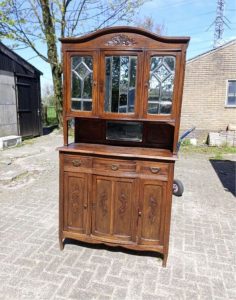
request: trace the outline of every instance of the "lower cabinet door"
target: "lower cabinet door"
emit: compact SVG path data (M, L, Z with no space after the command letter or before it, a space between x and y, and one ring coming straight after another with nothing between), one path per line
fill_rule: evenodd
M88 198L87 191L87 175L82 173L65 172L64 175L64 229L67 230L74 231L80 233L86 233L87 221Z
M134 220L136 220L135 215L137 216L137 209L135 201L135 179L130 179L113 177L95 176L93 178L93 202L92 225L92 234L103 240L114 240L114 242L136 242L136 233Z
M160 245L163 243L164 223L165 206L166 192L166 182L162 181L152 180L140 180L140 197L139 202L140 200L139 206L140 214L139 212L140 217L139 240L139 244L150 245Z

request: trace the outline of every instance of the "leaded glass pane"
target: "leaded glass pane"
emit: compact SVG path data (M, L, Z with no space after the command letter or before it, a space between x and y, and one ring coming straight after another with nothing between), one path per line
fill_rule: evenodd
M107 112L123 113L127 113L134 112L136 80L137 60L137 56L108 56L105 58L106 72L105 89L105 93L104 110Z
M71 86L71 95L72 97L71 102L71 106L72 110L88 111L92 111L92 99L93 65L93 58L90 56L73 56L71 60L71 73L72 71L71 77L72 81Z
M175 71L175 57L171 56L154 56L151 58L150 67L149 90L148 93L148 114L170 114L172 109L173 92Z

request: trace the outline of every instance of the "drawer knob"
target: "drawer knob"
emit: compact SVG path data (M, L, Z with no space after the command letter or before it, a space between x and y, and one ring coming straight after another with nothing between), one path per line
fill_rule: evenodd
M81 165L81 160L72 160L72 162L73 166L78 167Z
M119 169L119 166L114 164L112 164L111 167L112 170L115 171Z
M155 167L150 167L151 172L155 174L160 173L158 172L162 169L161 168Z
M84 209L87 209L87 204L84 204Z

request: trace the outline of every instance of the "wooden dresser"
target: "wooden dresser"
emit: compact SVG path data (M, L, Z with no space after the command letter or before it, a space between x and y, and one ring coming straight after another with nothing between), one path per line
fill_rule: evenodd
M189 41L188 37L177 37L173 38L161 37L141 29L130 27L114 27L104 29L82 37L62 39L64 82L64 147L59 148L60 164L60 208L59 237L61 250L63 249L65 237L90 243L102 243L112 246L118 246L141 251L154 251L163 254L163 266L166 265L168 253L174 168L179 129L186 49ZM68 145L68 127L74 128L74 142Z

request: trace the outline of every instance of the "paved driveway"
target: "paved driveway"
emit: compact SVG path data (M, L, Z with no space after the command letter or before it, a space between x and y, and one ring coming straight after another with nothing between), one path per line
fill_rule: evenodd
M50 136L38 138L34 143L0 153L0 299L119 299L236 299L235 260L236 204L232 189L229 189L222 178L235 176L234 167L229 175L223 164L217 167L204 156L181 157L176 166L176 176L184 182L185 192L183 198L173 198L173 204L168 268L162 268L160 259L135 253L95 246L88 247L78 243L68 243L63 251L59 251L58 238L58 154L54 149L62 143L62 136L53 134ZM232 163L233 157L226 163Z

